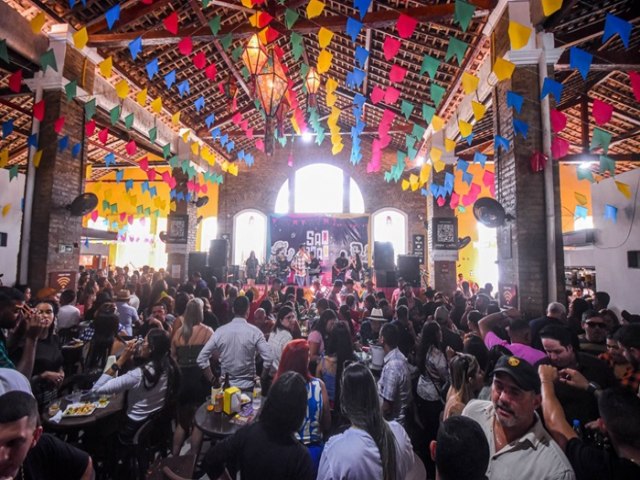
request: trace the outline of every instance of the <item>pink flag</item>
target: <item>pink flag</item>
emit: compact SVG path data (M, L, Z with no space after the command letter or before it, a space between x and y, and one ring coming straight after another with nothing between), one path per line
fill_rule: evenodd
M382 101L385 95L385 91L383 89L376 85L373 89L370 96L371 100L374 105Z
M393 65L389 73L390 82L399 83L403 82L404 79L407 72L408 71L404 68L398 65Z
M555 137L552 142L551 149L552 155L554 160L558 160L562 158L568 154L570 146L570 143L566 140L560 137Z
M551 109L550 114L550 119L553 133L558 133L562 131L566 127L567 123L567 118L565 114L555 109Z
M607 123L611 120L613 112L613 106L609 104L598 99L594 99L592 109L592 114L595 120L598 125L603 125Z
M404 39L407 39L411 37L417 25L418 21L412 17L405 14L401 14L398 19L396 26L399 36Z
M384 41L383 45L383 49L384 55L387 61L392 60L397 54L400 48L401 44L400 40L390 36L387 36Z

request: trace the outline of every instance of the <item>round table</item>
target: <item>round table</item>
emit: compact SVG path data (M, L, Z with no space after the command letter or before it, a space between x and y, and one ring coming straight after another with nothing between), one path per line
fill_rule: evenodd
M91 415L78 417L64 417L57 423L51 421L51 418L46 410L42 417L44 426L49 430L54 430L58 431L65 430L79 430L93 427L102 420L118 413L124 409L125 393L113 395L105 408L96 408ZM60 406L62 412L71 402L63 398Z
M205 435L219 439L222 439L232 435L238 431L243 425L230 422L233 417L221 412L220 413L207 411L207 407L210 402L206 402L197 409L195 416L195 423L197 427L205 433Z

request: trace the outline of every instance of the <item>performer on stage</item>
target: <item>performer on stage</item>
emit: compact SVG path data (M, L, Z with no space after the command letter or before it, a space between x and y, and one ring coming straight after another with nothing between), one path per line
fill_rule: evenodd
M286 252L284 248L283 248L278 251L276 257L275 262L277 270L276 276L281 282L281 283L287 284L287 279L289 275L289 263L286 257Z
M245 263L246 268L245 272L248 284L251 285L255 284L258 273L259 266L259 262L255 255L255 251L251 251L249 257Z
M311 251L309 254L310 260L308 264L308 272L310 279L311 284L315 279L318 279L322 271L321 261L315 256L315 252Z
M345 278L345 273L349 266L349 261L346 256L346 252L342 251L337 259L336 259L332 268L333 272L333 282L338 279L344 282Z
M360 254L356 252L351 258L350 260L351 278L356 282L360 282L363 267L361 259Z
M306 251L306 244L300 244L298 252L294 256L291 262L291 268L293 269L295 282L298 287L304 287L306 282L306 271L307 265L311 260L309 256Z

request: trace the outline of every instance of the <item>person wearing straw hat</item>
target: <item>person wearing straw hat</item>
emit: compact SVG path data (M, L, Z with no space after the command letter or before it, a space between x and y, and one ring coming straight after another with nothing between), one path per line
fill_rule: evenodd
M118 292L116 298L116 305L119 317L120 329L126 331L127 335L132 336L132 328L133 324L138 322L139 318L136 310L128 303L130 299L130 291L123 289Z
M382 309L378 308L373 308L370 316L363 321L360 331L360 338L362 345L368 345L377 341L379 336L380 331L383 325L387 323L387 319L384 317Z

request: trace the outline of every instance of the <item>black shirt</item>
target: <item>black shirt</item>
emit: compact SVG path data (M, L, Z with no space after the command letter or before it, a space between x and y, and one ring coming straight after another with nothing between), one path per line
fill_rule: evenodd
M336 268L341 270L348 266L349 265L349 261L345 258L344 257L340 257L336 259L335 264Z
M43 434L37 444L29 452L23 464L24 480L69 480L80 479L87 469L89 458L87 453L72 446L64 442L49 434Z
M442 337L443 351L446 351L446 347L451 347L454 351L458 352L462 352L464 347L462 339L459 335L453 332L445 327L441 328L442 333Z
M640 466L626 459L620 458L613 454L596 447L585 445L581 439L573 438L566 445L565 453L575 472L577 480L635 480L640 479Z
M291 435L280 437L268 432L263 423L259 421L242 428L234 435L218 443L207 452L203 462L204 469L210 478L218 478L222 473L225 466L234 466L241 474L243 480L261 479L266 480L311 480L315 478L312 461L308 450Z
M566 419L571 425L574 419L579 419L582 425L599 418L599 414L596 397L591 393L570 386L562 383L556 383L555 387L557 396L564 410ZM597 383L603 389L609 388L615 386L617 382L611 370L606 363L588 354L578 353L578 370L588 381Z
M541 351L544 351L542 343L540 336L540 331L548 325L552 325L567 326L562 320L552 317L544 316L542 317L531 320L529 324L531 333L531 346Z
M392 323L398 328L399 336L398 348L407 358L414 349L415 347L415 342L412 336L409 331L409 327L406 326L397 320L394 320Z

